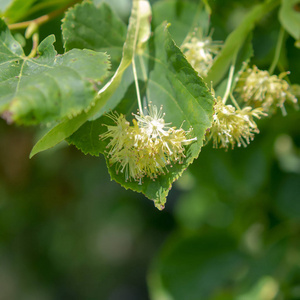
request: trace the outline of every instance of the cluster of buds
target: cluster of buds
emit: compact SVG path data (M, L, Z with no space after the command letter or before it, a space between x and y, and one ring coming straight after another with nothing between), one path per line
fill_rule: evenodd
M147 111L149 115L139 114L134 114L133 125L128 122L123 114L119 114L116 112L106 115L114 122L114 125L106 125L107 131L99 136L101 140L111 138L107 146L108 151L107 154L111 165L116 164L116 173L124 173L125 177L125 181L132 180L136 181L142 184L142 178L146 176L154 181L159 175L168 173L167 166L176 163L182 164L185 157L185 150L184 146L189 144L196 140L196 138L187 139L187 135L189 135L192 129L185 131L181 128L169 127L170 123L165 123L162 108L158 109L150 104Z
M227 149L231 144L232 150L236 144L239 148L242 144L245 148L254 138L254 133L260 133L254 120L254 117L260 119L261 116L267 115L264 113L262 108L254 108L247 106L242 109L237 109L231 105L227 105L223 103L221 97L217 97L216 102L214 107L215 113L214 112L212 127L208 131L206 137L206 141L213 140L213 148L223 148Z
M209 70L213 64L214 58L220 51L221 47L220 42L212 40L211 35L204 38L201 30L195 29L195 31L187 37L181 47L182 52L185 54L186 58L194 69L195 69L201 77L206 77Z
M279 76L275 75L270 75L268 71L264 71L260 70L255 66L252 67L254 68L250 68L241 74L241 76L237 85L236 91L240 93L242 99L245 101L246 105L249 105L253 107L262 107L264 111L270 114L274 113L278 107L282 110L283 114L285 114L284 104L286 101L295 104L297 103L297 99L290 90L289 84L283 79L288 73L281 73Z

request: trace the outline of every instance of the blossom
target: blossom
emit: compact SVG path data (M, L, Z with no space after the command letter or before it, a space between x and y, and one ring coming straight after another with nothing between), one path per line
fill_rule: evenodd
M221 97L218 97L214 108L215 112L213 118L213 122L211 127L208 131L206 137L207 142L212 139L214 149L219 147L228 149L231 144L232 150L236 144L239 148L242 144L245 148L254 138L254 134L259 132L256 124L254 118L259 118L266 115L261 108L254 108L247 106L242 109L237 109L231 105L227 105L223 103Z
M278 107L281 108L282 112L285 114L284 104L286 101L295 104L297 103L297 99L292 93L289 85L286 80L281 79L288 74L286 73L281 73L279 76L275 75L270 75L268 71L264 71L260 70L254 65L253 68L249 68L244 72L242 73L237 86L236 91L240 93L242 99L249 105L253 107L262 107L264 111L270 114L274 113Z
M147 134L149 136L154 138L156 137L160 137L166 135L166 131L165 130L167 125L170 125L170 123L166 124L164 120L165 115L162 111L162 105L158 111L157 106L153 105L152 107L151 103L149 103L147 111L148 115L145 115L139 116L139 113L134 115L138 122L138 126L144 130Z
M198 73L201 77L206 77L208 72L212 65L215 57L219 52L221 48L220 42L212 40L211 35L204 37L201 30L194 29L196 30L192 34L188 36L182 45L181 48L187 59L191 65Z
M111 138L109 144L105 147L110 148L110 155L116 151L118 151L123 148L124 142L124 141L127 137L127 133L130 123L126 121L126 120L123 114L120 114L120 115L116 112L112 113L107 114L107 118L108 117L117 125L103 125L107 127L107 131L100 136L100 139L104 139Z
M135 119L132 120L133 126L128 122L123 115L116 112L107 115L116 125L106 125L107 131L99 136L101 140L110 139L106 147L109 149L106 153L110 164L116 166L116 173L124 173L125 177L125 181L132 180L137 181L142 185L142 178L146 176L154 181L159 175L166 174L168 170L167 166L173 163L182 163L186 157L185 152L185 146L190 144L198 138L192 138L188 139L187 136L191 134L192 129L186 131L181 128L169 127L170 123L165 123L164 117L165 115L162 111L162 107L158 110L156 106L150 104L146 112L149 114L145 115L140 113L134 114Z

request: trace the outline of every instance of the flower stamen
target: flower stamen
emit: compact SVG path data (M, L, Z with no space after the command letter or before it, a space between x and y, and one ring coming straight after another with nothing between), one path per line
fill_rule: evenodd
M142 184L142 178L146 176L155 181L158 176L169 172L167 166L176 163L182 164L186 158L184 146L188 145L197 140L196 137L188 139L187 136L191 134L192 129L185 131L181 128L169 127L170 123L165 123L164 119L165 115L162 111L162 105L159 109L150 103L147 108L147 115L142 114L133 114L135 118L132 120L133 126L128 122L122 114L114 113L107 114L109 118L114 121L115 125L104 125L109 130L99 136L100 140L111 138L107 146L109 150L106 154L111 165L116 164L116 174L123 173L127 182L133 180Z

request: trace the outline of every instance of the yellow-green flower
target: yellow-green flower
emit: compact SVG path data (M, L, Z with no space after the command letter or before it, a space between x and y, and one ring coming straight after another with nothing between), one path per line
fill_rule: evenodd
M123 148L124 143L125 141L128 137L128 132L130 124L125 118L123 114L120 114L120 115L116 112L112 112L105 115L108 117L117 125L103 125L107 127L107 131L100 136L100 139L105 140L103 139L111 138L109 144L105 147L110 148L109 155L111 155L116 151L118 151Z
M256 124L253 118L259 118L266 115L261 108L244 107L243 109L237 109L231 105L227 105L223 103L221 97L218 97L214 108L215 112L213 118L213 123L206 136L206 141L213 140L213 148L224 148L228 149L230 145L232 150L236 144L239 148L242 144L245 148L254 138L254 134L259 132Z
M285 102L289 102L295 104L297 103L297 99L291 92L289 84L285 80L281 79L288 74L286 73L281 73L279 76L275 75L270 75L268 71L264 71L260 70L255 66L252 67L254 68L250 68L241 74L241 76L237 85L236 91L240 93L241 97L246 103L246 105L249 105L253 107L262 107L264 111L270 114L274 113L277 109L279 107L285 115L285 110L284 106Z
M114 121L115 125L104 125L109 130L99 136L101 140L111 138L106 148L108 148L107 156L111 165L116 165L116 173L124 173L125 181L132 180L137 181L142 185L142 178L146 176L155 181L158 175L166 174L168 170L167 166L173 163L183 163L185 156L185 150L184 146L188 145L197 139L195 138L186 138L192 131L185 131L181 128L177 129L174 127L168 127L169 123L165 123L161 107L158 111L157 106L151 105L147 109L148 115L140 114L134 114L133 125L128 122L122 114L114 113L107 114Z
M215 57L220 51L221 47L220 42L212 40L211 36L203 36L202 30L195 29L195 30L192 34L188 36L184 42L181 47L182 52L185 54L186 58L194 69L195 69L201 77L206 77L208 72L212 65Z

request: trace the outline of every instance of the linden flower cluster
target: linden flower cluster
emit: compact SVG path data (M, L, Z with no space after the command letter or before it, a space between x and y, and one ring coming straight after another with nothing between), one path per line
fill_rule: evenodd
M274 75L271 76L268 71L264 71L260 70L255 66L252 67L254 68L250 68L241 74L239 82L237 86L236 91L240 93L242 98L246 103L248 105L255 107L262 107L264 111L270 114L275 112L279 106L285 115L284 103L287 101L296 104L298 99L291 93L289 85L286 81L282 79L288 73L282 73L278 76Z
M211 36L203 37L202 31L196 36L197 29L192 33L194 34L189 35L181 47L182 52L185 54L186 58L194 69L195 69L201 77L206 77L209 70L213 64L214 58L219 52L221 48L220 43L212 40Z
M214 109L215 109L212 126L207 133L206 138L208 142L211 138L213 141L213 148L224 148L228 149L228 148L231 143L232 150L236 144L239 148L242 144L245 148L254 138L254 133L260 133L255 122L253 119L254 117L260 119L261 116L267 115L264 113L262 108L253 108L248 106L241 109L237 109L231 105L224 104L221 97L217 97Z
M171 165L171 163L183 163L183 159L186 157L184 153L185 149L184 146L189 144L196 140L196 138L187 139L187 135L193 130L185 131L181 128L169 127L170 123L165 123L162 111L162 107L158 110L156 106L149 105L148 115L140 114L134 114L133 126L126 120L124 115L116 112L107 115L116 125L106 125L107 131L99 136L101 140L110 138L111 139L107 146L108 150L107 155L111 165L116 164L116 170L117 174L120 172L125 174L125 181L132 180L137 181L142 185L142 178L146 176L154 180L157 176L168 172L167 165Z

